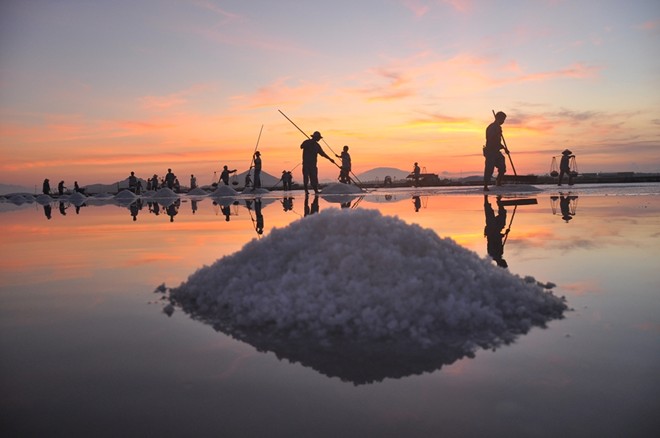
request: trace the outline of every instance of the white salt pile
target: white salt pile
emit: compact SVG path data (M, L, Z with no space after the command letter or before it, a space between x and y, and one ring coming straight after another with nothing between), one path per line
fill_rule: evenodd
M54 199L50 196L45 194L41 194L36 197L36 202L42 205L44 205L49 204L49 203L54 201Z
M83 204L86 201L87 197L81 193L79 192L75 192L70 196L69 201L73 204L79 206Z
M199 187L189 190L187 194L190 196L205 196L209 194L206 191Z
M543 326L548 320L561 317L566 305L562 299L543 289L531 278L523 279L462 247L449 238L440 238L433 231L405 223L397 218L384 216L374 210L350 210L329 209L297 221L282 229L275 229L263 239L251 241L240 251L199 270L178 287L170 290L170 300L193 316L227 333L244 338L246 333L267 333L280 339L314 339L324 343L347 339L371 342L387 339L428 347L443 344L451 334L460 334L468 350L486 336L495 344L499 341L508 342L535 325Z
M178 195L172 190L166 187L160 189L151 197L155 198L162 199L167 199L178 198Z
M238 195L238 192L232 188L228 186L221 184L219 184L214 192L212 192L211 196L213 197L234 196Z
M335 183L331 183L324 187L321 191L322 194L350 194L361 193L364 191L356 185L349 184Z
M114 196L115 199L119 201L131 201L137 199L137 195L134 193L128 190L121 190L119 193Z

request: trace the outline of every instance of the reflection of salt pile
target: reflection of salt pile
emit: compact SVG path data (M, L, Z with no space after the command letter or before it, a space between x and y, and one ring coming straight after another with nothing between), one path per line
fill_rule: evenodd
M205 196L209 194L204 190L201 188L197 187L187 192L189 193L186 193L190 196Z
M444 342L451 334L474 335L475 340L463 339L464 343L481 344L480 340L487 336L495 343L512 340L516 334L525 333L533 325L542 325L550 319L560 317L567 306L561 299L544 290L533 281L527 281L495 266L449 239L441 239L434 232L370 210L344 210L331 209L293 223L284 229L275 229L265 239L251 241L240 251L196 272L184 283L170 291L170 299L195 317L231 334L257 332L293 339L310 338L330 343L339 338L366 341L394 339L425 347Z

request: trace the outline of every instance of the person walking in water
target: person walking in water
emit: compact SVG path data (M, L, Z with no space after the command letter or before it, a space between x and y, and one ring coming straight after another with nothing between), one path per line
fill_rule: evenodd
M259 188L261 188L261 176L262 164L261 155L259 151L256 151L254 155L254 172L253 190Z
M504 155L499 151L503 148L508 155L506 148L501 144L502 134L502 125L507 117L504 112L500 111L495 114L495 121L490 124L486 130L486 143L483 149L483 154L485 158L484 179L484 192L489 190L488 185L490 182L495 168L499 169L496 181L496 186L501 186L503 176L506 172L506 165Z
M340 169L339 180L342 183L349 184L351 181L349 174L351 171L351 158L348 152L349 148L346 144L343 148L341 155L334 155L342 160L342 164Z
M421 171L419 166L417 162L415 162L413 172L412 172L414 180L414 187L418 187L419 186L420 174Z
M568 184L573 185L572 179L573 177L570 167L570 160L575 157L569 149L565 149L562 153L562 157L560 161L560 171L559 175L558 186L562 185L563 174L568 174Z
M227 165L223 165L223 170L221 173L220 179L224 184L228 186L229 184L229 174L234 173L238 170L235 169L231 170L229 170Z
M320 132L315 131L310 138L303 142L300 147L303 151L302 156L302 164L303 184L306 195L308 192L308 186L310 183L315 193L318 193L318 177L317 158L319 154L335 164L334 160L325 153L319 144L318 141L322 139Z

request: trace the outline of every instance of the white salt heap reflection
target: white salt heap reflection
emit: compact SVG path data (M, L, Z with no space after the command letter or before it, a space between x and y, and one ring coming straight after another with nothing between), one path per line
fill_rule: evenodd
M222 331L244 339L256 333L281 340L307 339L327 345L347 338L354 342L371 342L387 340L417 345L423 348L436 347L459 335L462 354L469 354L478 345L486 348L510 341L535 325L542 326L551 319L561 317L566 307L564 300L545 290L531 278L523 279L462 247L449 238L440 238L433 231L405 223L397 218L384 216L375 210L348 210L330 209L294 222L283 229L274 229L266 238L251 241L240 251L199 270L178 287L170 289L170 301L190 314Z

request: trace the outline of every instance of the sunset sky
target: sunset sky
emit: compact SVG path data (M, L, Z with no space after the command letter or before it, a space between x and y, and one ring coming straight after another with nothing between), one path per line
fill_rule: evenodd
M266 172L277 175L300 164L300 144L306 138L277 111L281 110L308 134L319 130L328 144L320 143L329 154L349 145L355 174L380 166L410 170L415 160L428 171L450 176L482 173L484 132L495 109L509 114L503 130L518 174L549 173L551 158L568 147L576 154L580 172L619 171L660 172L660 3L656 0L505 0L337 0L333 1L249 0L115 0L111 1L7 0L0 3L0 182L33 186L48 178L53 182L112 183L135 171L138 176L163 175L169 167L187 184L191 172L205 185L224 164L241 172L247 169L263 124L259 145ZM321 178L336 178L337 168L321 159ZM299 166L293 176L300 181Z

